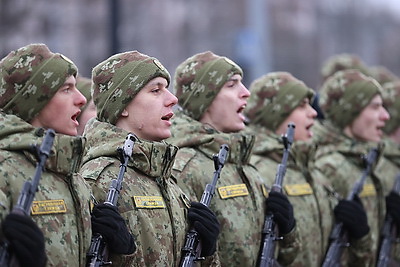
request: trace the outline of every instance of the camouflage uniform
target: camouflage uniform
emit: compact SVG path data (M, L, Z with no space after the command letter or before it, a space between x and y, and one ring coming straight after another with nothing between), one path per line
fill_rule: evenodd
M206 184L211 182L214 165L212 159L212 155L218 152L222 144L226 144L230 147L229 156L217 185L219 191L211 202L211 208L216 214L221 225L218 253L222 266L255 266L261 243L261 233L264 223L266 204L265 206L266 188L264 182L254 167L248 163L254 142L254 136L238 133L220 133L210 125L201 123L201 118L228 80L235 75L243 76L242 69L234 62L228 58L216 55L209 51L194 55L187 59L178 66L175 73L175 89L182 111L177 113L173 120L171 130L173 135L170 142L180 147L174 167L174 173L178 178L178 184L193 198L200 198L205 188ZM298 250L297 233L295 228L282 239L279 254L280 264L290 263L294 258Z
M138 138L134 146L133 153L124 175L123 186L117 205L121 214L126 220L128 226L135 238L137 249L135 253L127 256L113 255L112 260L115 266L176 266L180 263L181 251L184 244L187 229L187 215L190 204L189 199L177 185L176 180L171 175L171 170L178 148L164 142L156 142L146 141ZM92 186L93 192L98 201L103 202L107 194L111 180L117 178L120 167L120 162L116 149L122 147L128 132L120 127L115 126L123 111L136 95L148 82L157 77L164 77L169 84L170 75L157 59L148 56L135 51L130 51L114 55L99 64L92 70L92 96L97 109L97 119L90 120L85 129L85 136L87 140L87 152L84 157L84 163L81 169L81 173ZM209 257L210 262L215 258ZM213 262L209 265L218 265Z
M43 174L39 184L39 188L35 195L34 201L31 211L31 216L44 234L48 266L84 266L86 253L89 247L91 235L91 226L89 210L90 188L81 177L76 173L79 168L84 145L82 138L57 134L53 145L52 152L46 163L46 170ZM35 172L36 164L35 158L31 151L31 145L41 143L44 130L35 128L16 116L0 113L0 178L0 188L6 197L0 208L0 215L1 221L11 211L18 198L21 189L25 181L31 180Z
M288 197L293 206L297 229L301 246L298 254L293 263L287 266L320 266L326 251L333 220L333 207L337 204L329 181L321 174L311 177L307 164L315 151L312 145L305 142L296 141L291 148L283 184L283 191ZM262 175L266 183L273 184L275 180L276 170L282 160L284 147L281 138L274 132L291 113L295 109L301 104L304 98L313 99L313 90L287 72L271 72L254 81L250 87L252 94L249 99L246 113L250 122L249 131L256 134L256 141L251 162Z
M266 186L256 169L249 164L249 158L254 142L254 136L242 134L232 134L220 133L210 127L190 118L179 111L174 118L172 129L173 137L168 141L180 147L173 169L174 173L178 178L178 184L191 198L200 199L206 184L211 183L214 167L212 156L218 152L222 144L227 144L229 148L229 156L222 170L220 179L218 180L216 194L211 202L210 207L216 214L221 225L221 231L218 246L218 253L222 266L255 266L261 242L261 232L265 216L265 198ZM296 231L292 230L282 241L279 258L282 264L291 261L296 254L298 247Z
M121 214L126 220L129 228L135 237L137 248L136 254L126 256L119 256L112 259L115 266L174 266L178 264L180 259L180 250L183 246L186 230L186 214L189 201L176 184L175 179L170 176L172 166L177 149L176 147L162 142L151 142L138 139L135 143L133 153L123 180L123 188L117 205ZM98 201L103 202L107 194L111 179L116 179L118 175L120 162L116 151L117 147L122 147L128 132L107 123L91 120L87 126L86 136L88 140L87 150L81 172L84 177L92 186L94 196Z
M319 147L315 156L314 168L329 177L335 190L341 198L346 198L355 183L360 179L365 168L362 156L367 154L371 148L378 148L382 154L382 147L376 143L359 142L346 136L343 132L344 127L350 124L369 103L374 96L381 93L381 87L375 80L366 76L355 70L339 71L326 81L321 90L321 106L327 119L324 123L325 131L330 133L326 135L321 134L317 142ZM378 176L374 163L371 174L367 178L362 191L359 196L366 212L370 230L369 234L358 240L350 240L351 245L348 249L347 262L352 265L371 266L375 262L379 239L379 233L383 221L385 206L382 184L383 177Z

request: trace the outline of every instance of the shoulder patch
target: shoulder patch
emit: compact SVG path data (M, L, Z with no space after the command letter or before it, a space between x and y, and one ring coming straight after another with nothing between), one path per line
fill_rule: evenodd
M175 158L174 164L173 166L173 170L181 172L183 171L185 167L191 159L195 156L197 152L195 149L189 148L183 148L179 149Z
M103 171L104 169L113 164L117 161L116 159L105 157L101 157L89 161L82 166L80 172L82 176L84 179L88 179L97 180L100 175Z

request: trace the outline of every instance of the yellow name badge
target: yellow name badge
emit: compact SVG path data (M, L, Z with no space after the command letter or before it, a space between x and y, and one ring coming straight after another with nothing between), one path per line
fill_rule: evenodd
M360 194L360 197L363 197L376 196L376 192L375 188L373 184L364 184L363 189Z
M53 214L62 213L66 213L67 209L65 203L66 202L62 199L60 200L51 200L37 201L33 201L31 209L31 214L34 215Z
M136 208L143 208L147 209L160 208L165 208L165 204L161 196L134 196L133 198Z
M224 199L236 197L249 195L248 189L247 188L245 184L236 184L238 185L233 185L221 187L218 188L218 191L220 195L221 199Z
M313 193L313 191L309 183L305 183L301 184L290 184L284 185L284 189L285 189L287 195L292 196L296 196L309 195Z

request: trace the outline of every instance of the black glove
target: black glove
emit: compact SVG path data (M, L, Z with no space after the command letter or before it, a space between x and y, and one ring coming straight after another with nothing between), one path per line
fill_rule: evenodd
M94 207L92 211L92 215L91 219L92 223L92 232L102 235L106 242L110 251L119 254L131 254L136 251L136 247L133 235L129 231L126 225L124 220L118 211L117 207L107 204L99 204Z
M28 216L11 213L6 216L6 217L2 224L2 230L9 244L10 252L18 259L20 266L28 266L41 267L46 265L47 259L45 249L44 237L42 232L33 220Z
M344 226L348 232L349 236L353 238L358 239L364 236L368 233L370 229L368 225L367 216L362 204L360 200L357 199L352 201L348 200L340 200L334 209L334 212L336 220L343 223Z
M391 191L387 197L386 195L386 206L387 214L390 214L396 224L400 226L400 195L392 191L392 193Z
M280 234L284 235L292 231L295 226L296 221L295 220L293 212L293 207L286 196L286 195L278 192L272 191L266 200L267 212L271 212L274 216L275 221L278 225Z
M190 223L195 229L199 234L202 246L201 257L211 256L215 252L217 239L220 231L220 225L215 215L209 208L202 204L198 202L191 202L191 206L188 211L188 218Z

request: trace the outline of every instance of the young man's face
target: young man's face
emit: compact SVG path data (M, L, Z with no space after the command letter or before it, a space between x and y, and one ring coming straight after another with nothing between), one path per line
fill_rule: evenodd
M381 141L383 134L382 128L385 126L385 122L390 118L389 114L383 106L382 99L380 95L375 95L370 102L361 112L353 122L349 125L345 127L344 132L347 136L351 137L361 141L370 141L377 142Z
M239 74L235 74L226 82L211 104L205 112L200 120L203 123L212 125L216 130L227 133L233 132L237 132L245 128L245 123L244 125L245 117L243 113L242 113L247 104L247 100L250 95L250 93L246 87L242 84L242 78Z
M287 125L291 122L295 123L294 140L306 141L312 138L313 134L310 128L313 126L315 117L317 116L317 113L311 105L308 98L304 98L300 104L300 105L296 107L284 121L280 125L276 131L275 130L276 134L285 134L287 129ZM268 116L268 114L265 115Z
M84 131L85 126L88 121L89 120L97 115L96 111L96 107L93 101L93 99L91 99L85 108L80 115L78 119L79 124L78 129L78 135L82 135Z
M81 111L80 108L86 104L86 99L76 87L76 80L74 76L69 76L49 102L31 122L32 125L36 127L52 128L58 133L74 136L77 135L77 128L79 124L77 118Z
M160 141L171 136L170 128L171 124L171 119L174 114L172 110L173 106L177 104L178 99L168 90L167 86L168 84L166 79L161 77L156 77L147 83L127 106L122 113L116 124L116 126L126 130L135 134L140 138L151 141Z

